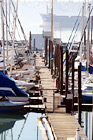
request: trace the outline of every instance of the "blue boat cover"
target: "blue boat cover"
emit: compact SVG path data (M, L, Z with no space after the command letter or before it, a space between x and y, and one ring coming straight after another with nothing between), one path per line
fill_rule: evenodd
M87 68L80 63L81 69L81 71L87 71Z
M12 81L14 80L5 75L1 72L0 73L0 87L9 87L10 88L15 92L16 96L22 97L26 97L29 95L27 93L18 88L14 81ZM1 94L1 96L2 96L2 95Z

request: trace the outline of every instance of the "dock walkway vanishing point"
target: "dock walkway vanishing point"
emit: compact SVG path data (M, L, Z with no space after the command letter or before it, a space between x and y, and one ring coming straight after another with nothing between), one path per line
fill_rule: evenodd
M42 63L42 58L41 58L38 53L37 55L36 62L36 66L39 70L40 74L41 83L43 91L43 99L46 98L46 102L44 102L46 107L46 115L48 118L49 124L50 122L51 127L54 137L55 140L74 140L75 138L76 133L76 129L79 128L80 130L80 132L79 132L82 139L83 140L88 140L88 139L85 135L81 127L78 122L75 118L76 117L70 114L65 112L65 107L63 108L57 108L56 104L60 104L60 98L61 100L60 94L57 93L55 96L56 99L54 100L53 92L54 93L53 89L56 89L54 79L52 79L51 72L45 65L43 61ZM54 105L55 103L55 107Z

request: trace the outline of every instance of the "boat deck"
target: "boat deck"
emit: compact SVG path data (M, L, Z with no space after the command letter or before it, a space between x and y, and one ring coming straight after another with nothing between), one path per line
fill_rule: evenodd
M61 98L59 93L57 93L55 94L54 92L56 88L55 85L55 80L53 79L52 78L50 70L45 66L43 60L42 62L42 58L38 55L40 54L37 54L36 63L37 68L39 69L41 82L41 86L43 90L43 98L45 102L44 103L46 107L46 114L48 118L50 124L54 135L54 138L57 140L73 140L75 137L76 133L76 129L79 128L80 130L80 135L82 139L87 140L88 140L78 122L73 115L65 113L65 107L60 108L56 107L61 104L60 103Z

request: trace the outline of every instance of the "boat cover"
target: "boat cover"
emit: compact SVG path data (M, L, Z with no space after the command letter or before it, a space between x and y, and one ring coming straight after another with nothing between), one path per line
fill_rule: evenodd
M16 96L22 97L26 97L29 95L27 93L18 88L14 81L12 81L14 80L5 75L1 72L0 73L0 87L6 87L13 88L11 89L15 92ZM2 95L1 94L1 96L2 96Z

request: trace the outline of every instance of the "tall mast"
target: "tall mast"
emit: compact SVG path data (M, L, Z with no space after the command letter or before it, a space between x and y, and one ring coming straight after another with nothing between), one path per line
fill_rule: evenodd
M10 0L9 1L9 31L11 34L10 29L10 16L11 4ZM9 37L9 39L10 39L10 38Z
M91 39L90 52L90 64L92 64L93 63L92 60L93 62L92 57L92 49L93 41L93 37L92 39L93 35L92 36L93 32L93 16L91 16Z
M20 26L22 32L26 43L28 47L28 44L25 33L24 34L24 30L18 17L18 15L16 15L17 17L18 22ZM16 11L15 6L13 2L13 0L11 0L12 6L13 4L14 11Z
M1 25L2 29L2 41L3 53L3 72L5 75L5 55L4 42L4 21L3 10L4 0L1 0L1 23L2 27Z
M87 38L87 72L89 69L89 58L90 46L90 20L89 18L88 25ZM91 15L89 14L90 12L90 5L89 3L88 10L88 17Z
M7 54L7 63L8 61L8 35L7 22L7 0L6 1L6 42Z
M82 14L81 27L81 38L84 31L84 5L83 3L82 10ZM82 53L83 41L81 41L80 52L80 62L82 65Z
M12 48L12 57L11 62L10 75L11 77L12 71L12 65L14 61L14 49L15 37L16 24L17 13L18 9L18 0L17 1L15 14L14 12L15 15L14 16L13 29L13 33L12 31L13 35L12 34L13 38L12 41L13 39Z
M51 41L53 41L53 0L52 0L52 4L51 13Z

